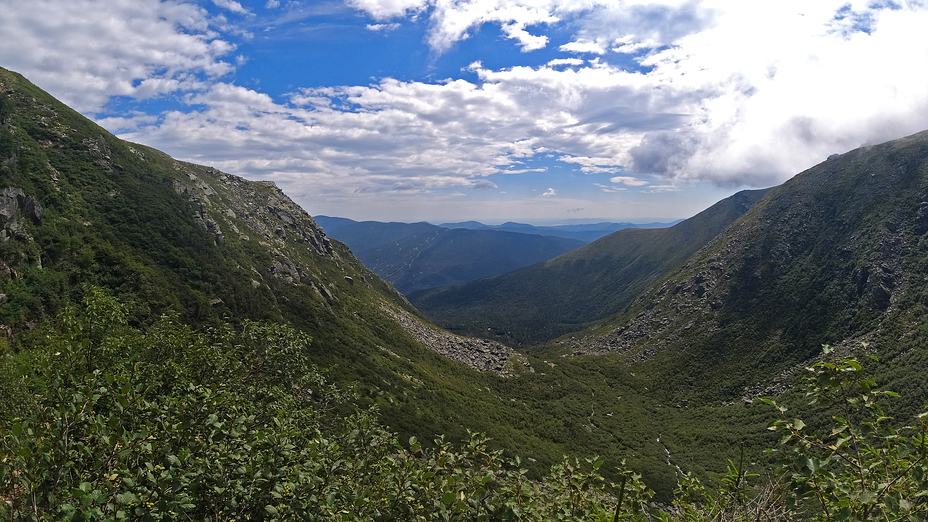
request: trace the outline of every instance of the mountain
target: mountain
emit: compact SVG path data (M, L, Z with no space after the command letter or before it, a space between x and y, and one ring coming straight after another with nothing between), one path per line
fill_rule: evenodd
M425 289L462 283L513 270L555 257L585 244L578 240L496 230L449 229L422 222L410 224L402 223L361 222L321 216L316 218L329 231L329 235L347 244L360 261L405 294Z
M493 375L507 371L514 352L497 344L455 337L430 325L394 288L361 264L342 243L329 239L311 217L271 182L253 182L209 167L178 161L150 147L121 141L16 74L0 69L0 321L7 336L0 350L29 348L32 337L69 305L82 302L88 284L102 288L126 305L130 323L144 329L166 314L196 328L210 328L228 321L254 320L290 324L312 337L312 360L323 367L338 367L339 382L360 382L370 403L380 403L395 430L429 439L437 433L464 433L462 426L427 406L438 401L433 389L454 390L493 378L476 372L472 367ZM482 398L465 393L458 410L474 414L485 431L496 432L474 412L487 411Z
M774 190L701 250L634 298L627 309L606 323L564 343L577 353L607 354L621 358L653 378L651 384L665 402L684 397L704 401L749 399L781 391L790 378L820 356L823 343L836 346L841 354L861 349L861 343L868 342L868 352L880 356L881 384L910 392L909 411L920 409L928 397L924 376L928 359L928 327L924 320L928 311L928 281L925 277L928 241L928 131L895 141L857 149L830 159L798 175Z
M458 337L434 327L389 284L361 264L344 244L327 236L313 218L270 182L254 182L205 166L179 161L147 146L123 142L19 76L0 68L0 330L0 430L6 430L14 412L28 412L36 393L44 391L40 365L61 349L54 341L79 325L67 318L79 313L89 320L106 320L105 311L85 303L99 293L116 300L138 339L107 347L109 357L129 356L145 338L164 354L149 367L169 373L177 362L170 357L191 348L182 341L197 335L221 339L192 345L202 352L188 354L196 361L225 350L238 351L237 340L254 320L282 324L312 338L304 355L337 385L353 385L357 392L341 415L353 418L354 407L376 406L377 417L396 434L381 443L391 445L415 435L428 448L440 434L452 442L469 439L468 431L485 433L494 440L489 448L524 457L523 466L538 477L566 455L587 456L598 454L617 466L624 459L664 495L672 493L675 472L664 464L664 448L656 441L673 416L642 393L638 381L620 366L580 361L555 362L515 352L495 342ZM270 404L261 412L279 412L267 390L246 387L238 392ZM699 454L687 462L701 462L700 469L718 465L719 455ZM223 352L224 364L262 364L260 360L239 360ZM595 395L596 429L590 428L590 391ZM152 406L186 398L148 397ZM193 370L215 372L223 369L194 363ZM268 348L262 337L250 340L256 350ZM684 424L710 429L697 419ZM288 387L284 394L314 390ZM94 329L86 333L97 338L106 333Z
M620 311L650 284L683 262L754 205L767 193L769 189L739 192L691 218L668 228L626 228L561 256L523 269L461 285L417 292L407 295L415 306L438 324L455 332L486 336L512 344L532 344L581 329Z
M438 226L453 229L463 228L467 229L504 231L575 239L587 242L594 241L613 232L628 228L662 228L671 226L680 220L668 223L649 223L643 224L602 222L591 224L573 224L550 226L540 226L511 222L507 222L500 225L487 225L474 221L470 221L455 223L446 223Z

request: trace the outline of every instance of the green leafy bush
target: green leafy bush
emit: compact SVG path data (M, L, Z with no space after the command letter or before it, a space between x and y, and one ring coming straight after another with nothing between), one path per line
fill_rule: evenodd
M790 501L795 509L801 507L804 500L811 500L816 510L812 520L864 521L869 520L925 520L928 515L928 423L925 412L917 416L915 425L897 427L893 418L886 415L878 400L885 397L897 397L896 393L878 390L874 381L865 375L862 365L853 357L832 358L811 365L807 379L807 392L811 404L827 407L831 413L832 429L824 435L810 433L804 420L787 417L787 409L768 399L764 400L777 408L781 418L775 421L769 429L785 433L781 441L782 471L791 491ZM833 355L832 349L826 345L824 353Z
M6 420L0 428L0 491L3 519L17 520L399 520L613 520L617 514L640 512L651 494L636 475L626 471L617 497L599 473L602 461L581 462L564 458L543 481L529 481L519 461L506 461L499 450L489 450L486 437L473 433L460 448L440 439L433 450L426 450L414 439L405 447L377 421L378 410L355 407L353 391L328 384L323 374L305 360L310 339L287 326L248 322L195 332L168 316L142 332L126 325L126 307L96 288L88 287L81 307L67 306L46 335L28 385L37 402L28 414Z

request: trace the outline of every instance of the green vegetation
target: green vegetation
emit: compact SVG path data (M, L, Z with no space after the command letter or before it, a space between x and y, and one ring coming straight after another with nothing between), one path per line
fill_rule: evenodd
M803 421L785 416L787 409L765 399L784 417L770 427L786 433L776 477L752 474L743 449L714 486L706 487L693 473L682 474L670 505L657 505L639 476L621 462L613 481L603 477L604 460L562 458L543 478L532 480L518 458L508 459L488 446L486 437L473 433L459 446L440 439L433 448L423 448L413 437L406 446L379 422L376 408L358 406L356 393L329 383L306 355L310 339L290 327L265 323L225 324L198 332L168 316L142 330L128 326L126 307L97 288L86 288L82 307L68 306L41 330L34 348L9 358L22 362L15 378L3 382L5 411L18 413L0 418L0 514L4 520L564 520L791 520L924 520L928 513L928 424L921 413L917 427L894 428L877 399L895 394L878 391L854 358L826 360L809 367L807 395L830 411L835 425L826 437L812 435Z
M36 348L20 356L35 365L3 388L28 392L3 395L26 403L4 405L22 416L1 419L0 441L0 518L7 520L293 520L499 520L608 519L616 513L635 513L651 495L634 473L621 471L620 501L605 491L615 489L597 472L603 461L580 462L564 458L542 482L529 481L518 462L504 462L500 451L489 450L484 437L474 434L459 448L439 439L434 449L424 451L414 438L405 447L378 422L376 409L357 407L355 393L329 384L307 358L308 337L286 326L248 322L195 332L168 316L142 331L128 326L125 307L98 289L89 288L81 308L67 306Z
M422 318L393 288L360 264L340 242L327 242L312 220L270 184L249 182L205 167L176 161L153 149L118 140L13 73L0 71L0 96L7 112L0 122L0 178L4 187L19 187L45 209L38 223L21 219L22 228L0 244L0 291L8 301L0 306L0 323L9 328L0 335L0 381L30 365L28 355L44 342L39 332L68 306L83 303L85 283L101 288L124 304L127 326L143 332L168 316L198 332L251 322L286 324L310 338L305 354L314 366L332 369L327 377L338 386L356 383L358 408L377 407L382 423L402 441L414 436L431 452L440 434L450 441L469 440L468 430L487 434L491 451L503 450L506 460L520 455L531 479L541 479L565 454L582 459L595 455L612 464L625 458L660 498L670 498L675 484L674 469L667 466L665 446L673 452L673 463L704 478L732 455L718 451L766 422L761 409L714 405L677 409L651 399L641 380L620 360L526 355L524 364L512 361L512 377L477 372L419 345L383 308L398 308ZM10 387L10 409L29 402L14 400L28 391ZM600 470L608 481L620 479L614 467ZM685 442L707 436L708 443L688 448ZM729 419L728 426L715 430L718 418ZM760 441L748 444L750 451L760 452Z

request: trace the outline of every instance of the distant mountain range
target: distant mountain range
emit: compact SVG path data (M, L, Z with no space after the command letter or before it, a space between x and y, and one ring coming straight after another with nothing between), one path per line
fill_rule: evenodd
M537 343L583 328L619 312L651 283L684 261L759 201L768 190L739 192L691 218L666 228L625 228L556 258L515 271L456 286L419 291L407 295L413 304L438 324L455 332L489 337L515 345Z
M316 216L316 220L329 236L345 243L364 264L405 294L428 289L459 284L511 271L547 260L582 246L592 239L629 227L655 227L662 224L635 225L630 223L605 223L543 227L514 223L492 226L472 221L438 226L423 222L409 224L405 223L368 221L360 222L340 217Z
M603 222L591 224L571 224L551 226L536 226L528 224L509 222L498 225L487 225L474 221L440 224L441 228L458 229L493 230L569 238L589 242L593 241L619 230L630 228L665 228L673 225L683 220L676 220L669 222L659 222L640 224L625 222L618 223L610 222Z

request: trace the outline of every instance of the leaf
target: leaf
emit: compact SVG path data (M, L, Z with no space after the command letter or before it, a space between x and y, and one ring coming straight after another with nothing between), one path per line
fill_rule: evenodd
M806 464L810 471L813 473L821 468L822 462L821 460L815 457L808 457Z
M270 505L266 505L264 509L265 509L265 511L272 515L278 515L279 513L275 506Z
M116 499L117 503L123 504L136 503L139 501L138 497L131 492L127 492L116 495Z

